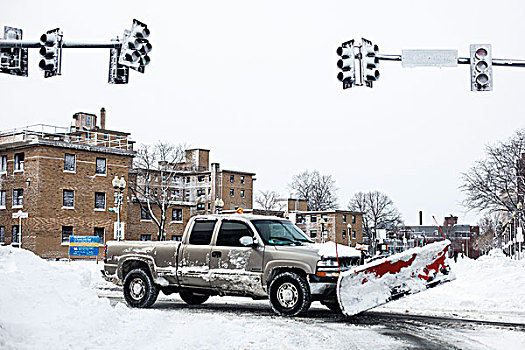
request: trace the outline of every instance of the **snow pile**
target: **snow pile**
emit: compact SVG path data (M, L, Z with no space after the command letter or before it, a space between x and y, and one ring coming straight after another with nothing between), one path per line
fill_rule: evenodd
M209 302L202 307L189 307L176 296L169 298L162 295L153 309L130 309L121 302L112 307L108 299L98 297L94 285L107 287L102 293L118 298L122 298L122 292L101 280L98 271L102 266L90 261L51 262L40 259L28 251L0 246L0 350L68 349L227 349L300 349L335 348L341 344L354 344L358 347L365 348L379 344L386 349L404 349L408 345L401 340L377 333L374 329L344 324L334 324L328 328L319 326L316 322L304 322L275 316L269 307L267 301L255 301L245 298L232 298L231 306L226 305L223 298L216 297L220 302Z
M525 322L525 277L525 260L513 260L507 257L497 250L493 250L490 254L474 260L466 258L459 258L457 263L449 259L451 270L456 274L456 280L425 292L396 301L383 306L378 310L408 313L442 315L458 315L463 317L498 321L502 320L518 322Z
M445 260L446 248L450 245L450 241L446 240L441 242L437 242L420 248L414 248L387 258L375 261L342 273L338 283L338 295L344 314L353 315L369 309L386 303L392 296L391 291L396 288L404 292L412 294L425 290L427 280L418 276L427 276L434 277ZM446 279L453 279L454 275L448 275Z
M356 257L361 258L361 252L355 248L346 246L345 245L337 244L337 253L336 250L336 243L330 241L325 243L317 243L313 245L314 249L318 250L318 254L322 257L328 258L332 258L336 257L336 252L339 257Z

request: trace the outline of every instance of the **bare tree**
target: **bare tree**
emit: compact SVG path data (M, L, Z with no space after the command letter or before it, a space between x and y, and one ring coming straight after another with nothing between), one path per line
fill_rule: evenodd
M132 192L134 198L139 204L142 211L147 211L152 220L158 227L158 233L157 240L166 240L165 229L168 209L173 206L175 202L169 191L176 173L177 167L185 158L185 145L180 145L176 146L165 142L158 142L155 146L141 145L138 150L134 162L134 168L130 177L130 182L129 187ZM158 207L158 211L153 209Z
M402 216L394 205L392 200L384 193L377 191L371 191L367 192L357 192L348 204L348 209L364 213L363 214L363 233L370 238L375 251L376 238L373 229L392 229L397 228L403 224Z
M493 213L488 213L481 218L478 224L480 230L479 235L476 235L473 239L473 248L480 251L481 254L485 254L500 243L501 239L500 235L504 230L504 226L502 222L502 217L501 212L497 212Z
M259 205L261 209L265 210L267 214L270 211L275 210L279 211L284 209L284 203L279 201L279 194L275 191L267 190L265 191L259 191L259 195L255 199L255 203Z
M311 171L313 172L306 171L293 177L292 181L289 186L299 197L308 201L308 209L314 211L318 211L334 209L338 207L336 193L335 180L333 180L331 175L321 175L317 170Z
M479 212L487 212L491 213L501 211L510 213L516 211L518 202L523 199L524 183L524 167L525 163L521 156L525 151L525 129L515 131L515 134L506 141L500 142L493 146L487 146L485 159L477 161L473 167L467 172L462 175L463 179L462 190L466 195L463 205L470 210L475 210ZM520 189L520 196L518 196L518 189Z

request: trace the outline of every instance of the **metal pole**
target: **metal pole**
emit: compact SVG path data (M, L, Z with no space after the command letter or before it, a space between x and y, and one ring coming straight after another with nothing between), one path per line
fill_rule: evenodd
M19 216L19 248L22 249L22 226L21 224L22 218L23 217Z
M122 201L121 194L117 193L117 197L118 203L117 208L118 206L117 219L117 241L120 241L121 234L120 215L121 199Z
M493 66L519 67L525 67L525 60L515 59L503 59L493 58L492 61ZM402 61L402 55L397 55L379 54L375 56L380 60L387 61ZM470 57L458 57L457 64L470 64Z
M104 42L82 42L62 41L62 48L121 48L122 43L118 41ZM40 48L42 45L40 41L14 40L4 40L0 39L0 48Z

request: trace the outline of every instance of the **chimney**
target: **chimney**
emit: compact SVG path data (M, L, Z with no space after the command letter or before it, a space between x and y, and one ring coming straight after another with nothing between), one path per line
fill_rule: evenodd
M106 112L104 107L102 107L100 111L100 123L101 129L106 129Z
M419 225L422 226L423 224L423 215L422 211L419 211Z

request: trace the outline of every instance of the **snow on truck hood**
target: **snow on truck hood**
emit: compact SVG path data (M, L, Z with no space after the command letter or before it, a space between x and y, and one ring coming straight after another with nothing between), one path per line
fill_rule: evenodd
M338 255L340 258L345 257L353 257L360 258L361 256L360 251L354 248L338 244L336 253L336 244L333 242L329 242L325 243L321 243L307 244L300 246L292 246L288 245L278 246L273 246L278 250L283 250L299 252L306 253L310 253L313 255L317 255L322 258L336 258Z

